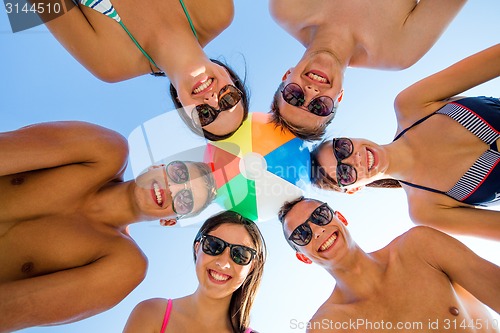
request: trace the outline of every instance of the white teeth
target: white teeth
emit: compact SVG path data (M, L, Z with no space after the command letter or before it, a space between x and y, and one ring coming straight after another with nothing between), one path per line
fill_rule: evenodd
M368 166L368 170L369 170L373 167L374 163L374 157L372 152L368 150L367 151Z
M321 245L320 250L320 251L324 251L330 248L333 244L337 238L337 234L335 233L334 233Z
M207 80L195 89L193 91L194 94L196 94L202 91L210 86L213 80L214 79L210 78Z
M313 73L307 73L307 76L313 80L323 83L327 83L327 79L323 77Z
M225 281L229 279L230 277L230 276L222 274L220 274L212 270L209 271L209 272L212 277L213 278L217 281Z
M154 191L158 205L162 205L163 202L161 194L160 187L157 183L154 183L153 186Z

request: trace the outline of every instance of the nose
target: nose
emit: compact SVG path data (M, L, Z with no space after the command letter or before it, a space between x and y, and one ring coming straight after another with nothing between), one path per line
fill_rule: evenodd
M217 108L218 104L218 96L216 92L212 91L208 91L203 97L205 103L209 105L214 108Z
M314 225L313 233L316 240L318 238L322 235L321 234L325 232L325 229L323 227Z
M176 194L185 189L187 189L189 188L188 183L178 184L177 184L173 182L169 182L168 187L171 193L172 197L173 198Z
M304 106L307 107L312 99L313 99L320 94L320 91L316 86L309 84L305 86L304 93L304 100L305 98Z
M362 158L361 157L361 153L358 151L351 154L348 158L344 160L344 163L350 164L355 167L357 168L361 167Z
M217 257L215 264L222 269L226 269L230 267L230 255L229 251L230 251L229 247L228 247L218 256Z

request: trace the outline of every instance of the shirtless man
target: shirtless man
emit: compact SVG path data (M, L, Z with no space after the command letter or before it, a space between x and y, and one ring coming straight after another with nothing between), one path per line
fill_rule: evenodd
M171 222L178 216L174 211L186 213L185 188L192 193L191 215L206 207L213 197L206 183L212 181L211 173L204 173L203 163L181 162L168 166L175 169L171 174L166 167L154 166L134 180L123 181L128 155L127 141L117 133L99 126L80 122L55 122L29 126L10 132L0 133L0 266L0 332L7 332L33 326L69 323L89 317L113 307L131 292L144 278L147 267L147 259L130 236L127 227L130 223L161 218ZM190 180L186 183L174 178L182 174L182 164L187 167Z
M284 205L279 214L285 237L302 261L309 263L314 262L328 271L337 282L330 296L317 311L308 324L308 332L430 332L497 332L498 327L492 319L483 303L496 311L500 311L500 268L478 256L454 238L428 227L416 227L398 237L385 247L372 253L365 253L354 241L346 228L347 222L339 212L334 212L327 204L311 199L300 198Z
M342 89L344 72L347 66L395 70L404 69L414 64L430 49L462 7L467 0L436 1L432 0L404 0L395 2L390 0L374 1L359 0L353 1L333 0L329 1L319 0L271 0L269 5L271 14L275 21L307 49L297 65L286 72L275 94L271 107L274 122L278 125L287 128L300 138L308 140L318 140L324 133L326 127L332 120L343 93Z

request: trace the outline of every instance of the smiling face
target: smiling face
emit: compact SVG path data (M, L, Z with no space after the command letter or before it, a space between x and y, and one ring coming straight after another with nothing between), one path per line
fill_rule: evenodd
M308 111L307 107L312 100L321 96L327 96L337 103L342 92L343 75L344 69L339 63L333 55L326 51L310 54L306 53L299 63L288 71L283 78L283 86L292 83L299 85L304 93L304 104L301 106L294 106L287 103L279 93L278 105L280 114L287 122L293 126L308 129L316 129L322 127L334 117L334 112L332 115L324 117L316 115Z
M199 105L206 104L217 110L221 109L220 104L220 93L222 88L228 85L235 85L228 71L221 65L211 62L207 62L200 68L194 71L179 83L179 87L176 87L180 103L185 107L184 111L191 120L194 106ZM218 136L222 136L235 131L241 124L244 118L245 112L242 100L240 100L235 106L219 113L213 122L203 127L204 130Z
M340 163L349 165L355 168L355 176L353 173L352 177L355 181L352 185L342 186L347 190L368 184L376 180L381 179L388 168L388 161L386 153L383 147L371 141L363 139L355 139L351 138L352 146L352 153L348 156L340 161ZM318 154L318 162L325 172L333 179L338 182L337 167L339 163L334 153L333 144L333 139L322 145ZM337 146L337 156L346 156L344 147ZM338 151L343 149L343 152Z
M311 238L308 244L302 246L292 243L293 246L314 262L322 266L330 266L332 261L335 261L342 257L353 243L349 233L342 222L337 218L336 214L331 214L331 222L322 226L315 224L310 221L312 214L324 203L314 200L306 199L297 203L285 216L283 222L283 230L286 238L288 239L292 233L306 221L308 226L312 232Z
M241 286L253 268L255 258L247 265L240 265L235 263L230 255L230 248L227 246L221 254L214 256L206 254L202 249L202 242L195 243L196 265L196 272L200 285L198 290L205 293L210 297L219 299L229 297ZM256 248L249 233L243 225L228 223L224 223L211 230L208 234L219 238L230 244L241 245L254 249Z
M159 218L174 218L180 215L191 214L199 212L205 205L211 196L210 186L207 186L207 176L203 176L201 171L197 164L190 162L177 162L183 164L187 167L187 172L177 168L175 162L168 166L169 170L167 174L167 166L163 165L156 165L151 167L145 172L137 177L135 182L134 195L135 203L142 215L152 219Z

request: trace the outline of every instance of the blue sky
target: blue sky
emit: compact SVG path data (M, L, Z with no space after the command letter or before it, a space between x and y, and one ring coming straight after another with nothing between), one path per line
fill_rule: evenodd
M137 126L174 108L167 94L168 84L167 79L145 76L114 84L104 83L95 78L70 56L42 25L23 32L12 33L5 10L0 10L0 131L12 130L32 123L60 120L80 120L95 123L115 130L127 137ZM491 0L469 2L430 51L416 64L407 70L396 72L362 69L348 69L345 78L345 96L328 134L366 138L381 143L389 142L394 135L396 124L392 104L397 93L414 82L499 41L500 25L498 18L500 2ZM284 72L298 61L305 49L276 25L269 15L266 1L236 1L236 16L232 25L205 49L209 56L223 59L241 73L246 69L246 78L251 91L251 112L267 112L273 94ZM55 327L25 329L25 333L64 332L121 332L131 310L139 301L153 297L176 298L195 291L197 283L190 248L198 227L161 228L155 221L132 225L131 234L149 258L149 270L146 279L126 298L111 310L74 324ZM333 289L334 280L318 266L300 264L283 238L280 223L274 220L258 223L268 244L269 257L262 286L252 313L252 327L262 332L304 332L291 322L306 322ZM408 218L406 198L402 190L369 190L350 196L307 189L308 195L328 201L348 219L350 231L360 246L367 251L378 249L412 226ZM462 241L482 257L500 265L500 243L461 236ZM500 96L500 80L496 79L466 93L470 95ZM176 142L164 142L174 150ZM128 169L125 176L132 179L132 171Z

